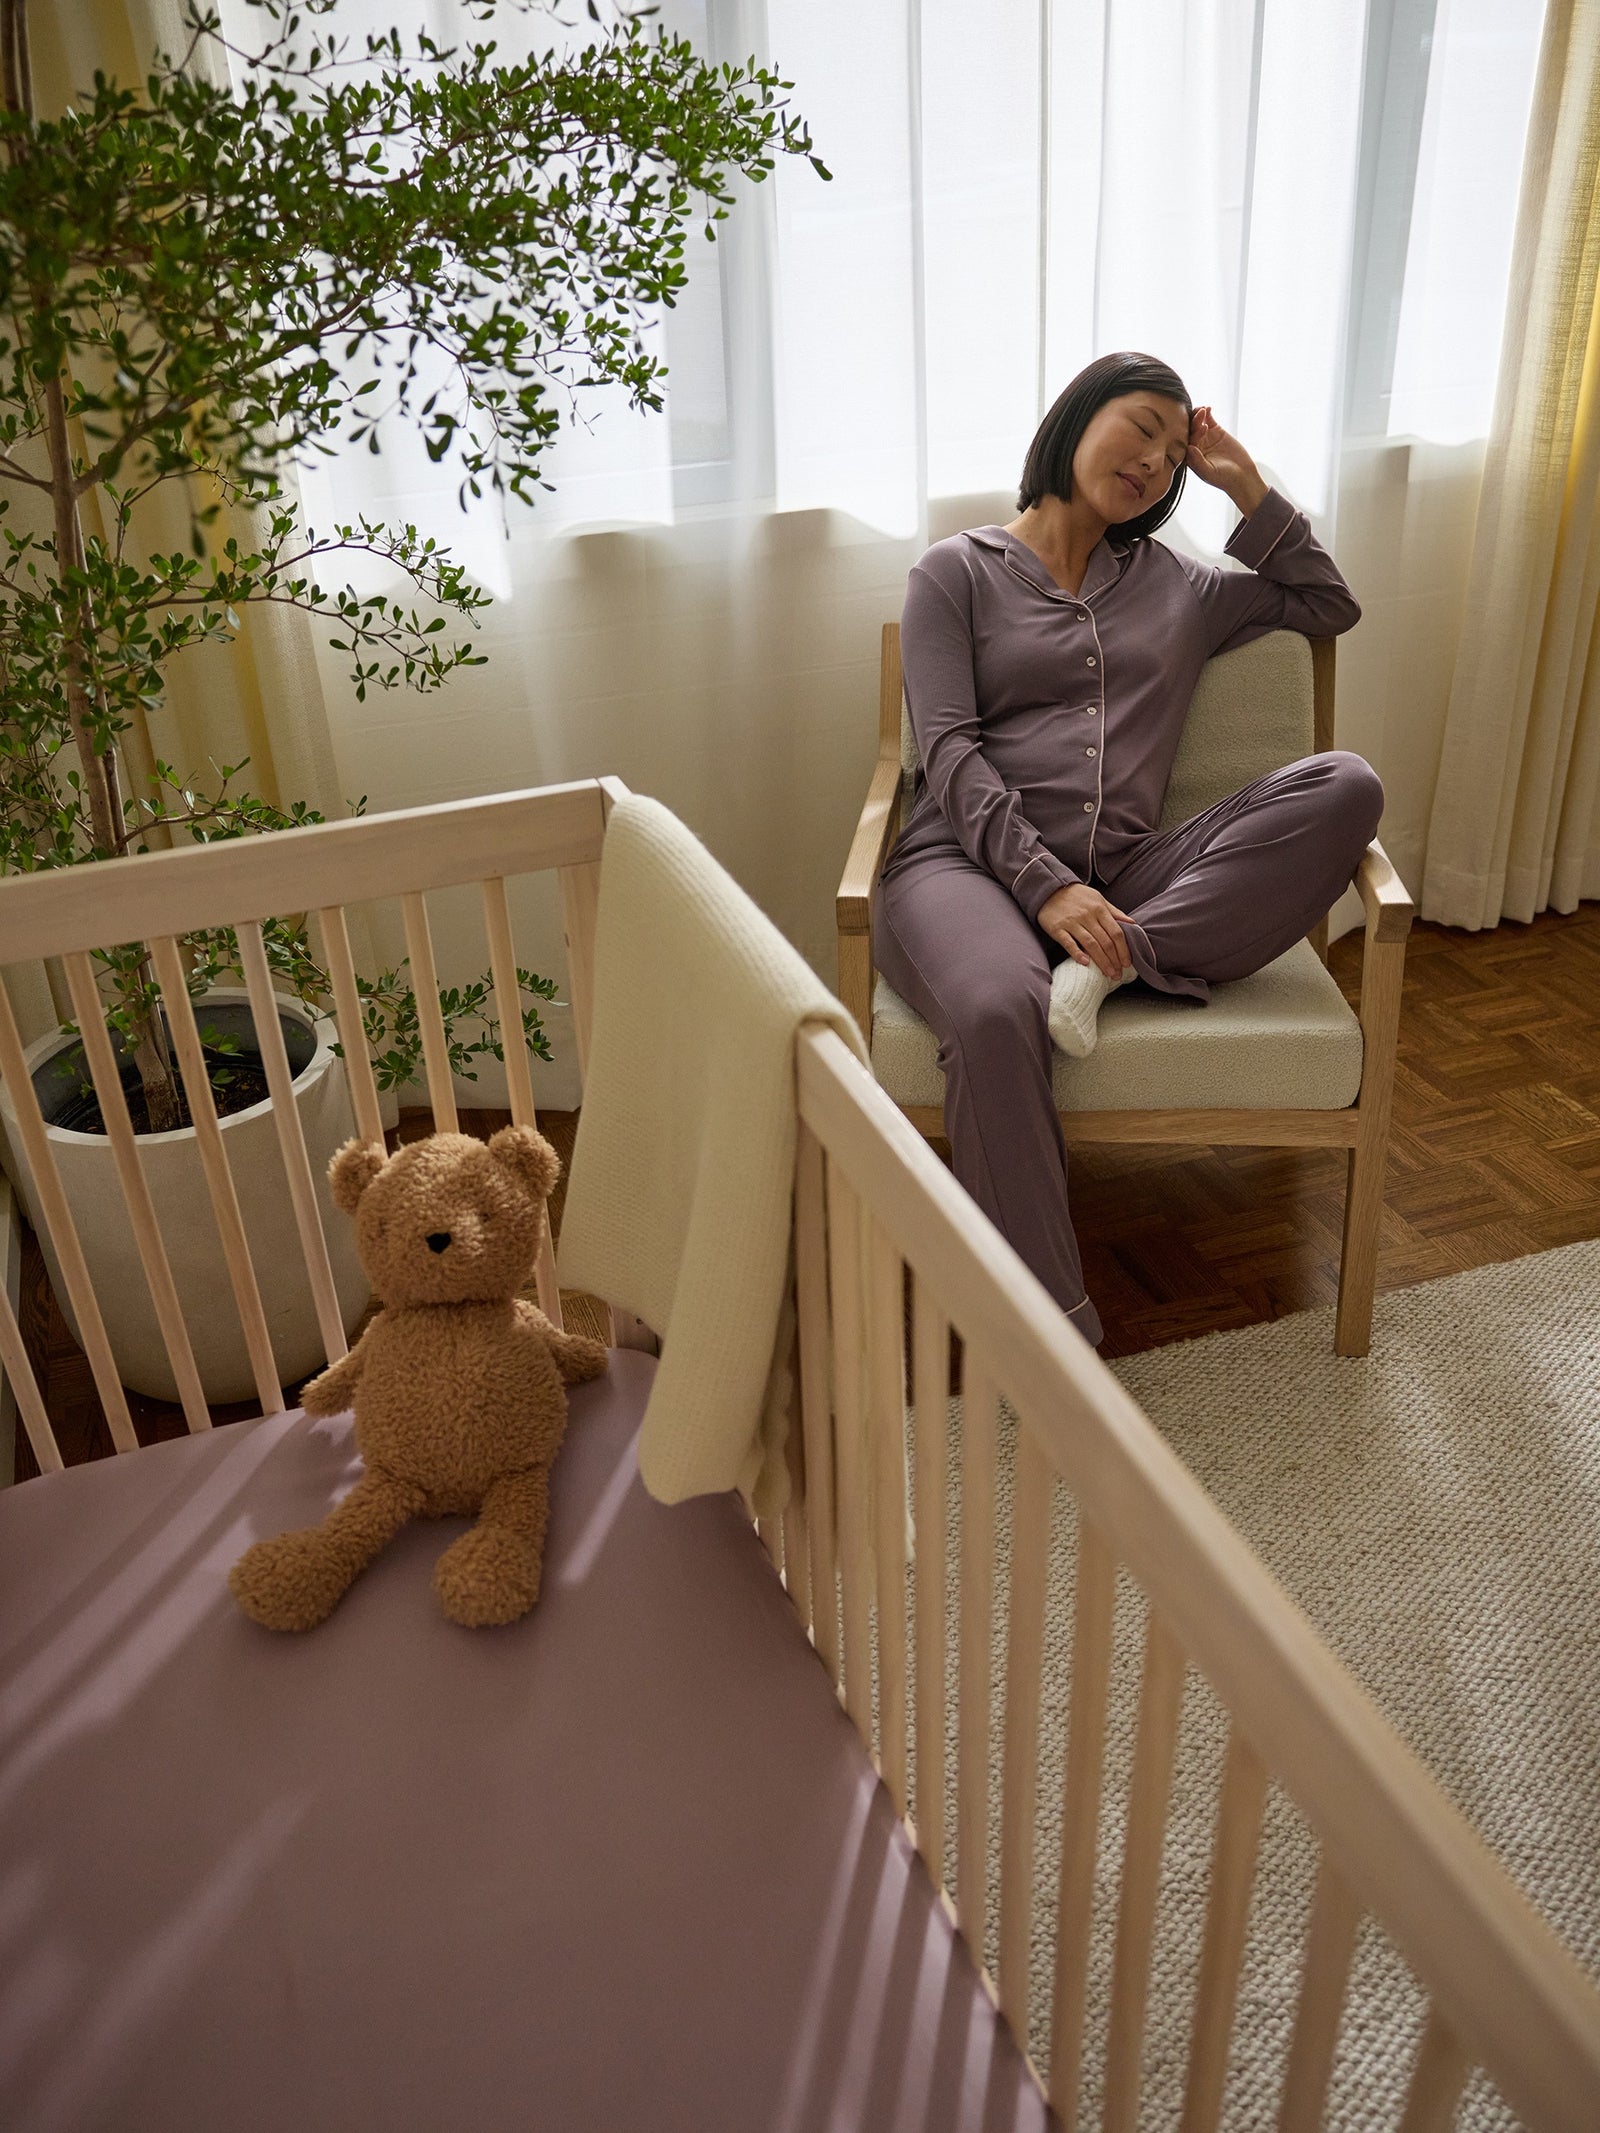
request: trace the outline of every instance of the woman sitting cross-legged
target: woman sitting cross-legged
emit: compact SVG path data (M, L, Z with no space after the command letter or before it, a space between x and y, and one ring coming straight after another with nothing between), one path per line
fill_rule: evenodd
M1163 362L1128 351L1099 358L1076 377L1047 414L1026 456L1017 519L936 542L912 569L902 620L906 700L921 759L910 813L883 871L874 919L875 965L936 1034L945 1082L945 1121L957 1175L1091 1342L1102 1339L1069 1216L1063 1143L1052 1090L1052 1040L1079 1057L1092 1049L1100 1002L1126 981L1206 1001L1210 983L1248 976L1304 937L1350 883L1383 809L1381 781L1363 758L1336 750L1289 763L1169 830L1156 827L1188 706L1205 660L1281 627L1324 636L1352 628L1361 609L1306 520ZM1243 515L1226 548L1248 571L1212 568L1150 537L1176 507L1186 466L1227 494Z

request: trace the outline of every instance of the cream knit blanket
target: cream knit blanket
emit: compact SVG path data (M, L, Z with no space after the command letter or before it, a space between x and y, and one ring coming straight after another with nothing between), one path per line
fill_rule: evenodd
M789 1258L796 1137L795 1038L803 1023L824 1022L866 1058L854 1021L756 905L665 806L631 795L610 811L601 866L590 1059L558 1248L560 1280L639 1314L662 1338L662 1353L639 1439L640 1472L650 1493L665 1502L741 1486L765 1513L780 1507L785 1492L782 1452L789 1331L779 1325Z

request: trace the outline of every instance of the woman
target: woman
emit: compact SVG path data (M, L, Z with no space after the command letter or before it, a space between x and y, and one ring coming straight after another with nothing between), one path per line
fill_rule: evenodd
M1093 1046L1098 1005L1116 984L1131 981L1205 1002L1211 983L1255 972L1306 934L1350 882L1382 812L1381 782L1362 758L1335 750L1278 769L1172 830L1156 829L1183 721L1205 659L1281 627L1321 636L1352 628L1361 609L1305 519L1163 362L1124 351L1089 364L1051 407L1026 456L1016 519L936 542L911 571L901 630L906 696L921 759L910 814L884 869L873 925L876 967L937 1034L955 1173L1093 1344L1103 1336L1084 1284L1067 1202L1064 1150L1052 1092L1052 1039L1080 1056ZM1249 571L1215 569L1150 538L1177 505L1186 466L1230 497L1243 516L1225 546Z

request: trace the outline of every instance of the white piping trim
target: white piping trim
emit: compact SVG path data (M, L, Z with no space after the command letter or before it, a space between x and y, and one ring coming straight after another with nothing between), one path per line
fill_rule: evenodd
M1096 646L1096 657L1099 676L1099 714L1101 718L1100 738L1097 747L1097 786L1089 846L1089 863L1086 879L1092 879L1094 871L1094 849L1103 801L1103 775L1106 751L1106 726L1107 722L1104 655L1093 610L1086 601L1083 608L1088 615Z
M1297 510L1293 516L1284 523L1255 564L1246 565L1253 570L1258 572L1275 548L1294 524L1294 518L1300 515Z
M1035 854L1014 877L1011 886L1011 893L1015 897L1016 885L1033 866L1042 862L1046 854L1041 852Z

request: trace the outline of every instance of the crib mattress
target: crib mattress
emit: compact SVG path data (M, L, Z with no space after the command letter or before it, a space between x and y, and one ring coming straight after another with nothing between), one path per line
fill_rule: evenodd
M1045 2109L735 1499L656 1505L638 1483L633 1444L654 1363L621 1351L607 1378L576 1390L555 1476L544 1597L524 1622L491 1632L454 1628L437 1611L430 1570L459 1520L410 1528L314 1633L276 1638L239 1615L224 1579L250 1539L318 1518L357 1472L348 1422L280 1416L29 1482L0 1499L0 2125L37 2132L513 2127L520 2133L804 2133L823 2127L1020 2133L1046 2124Z

